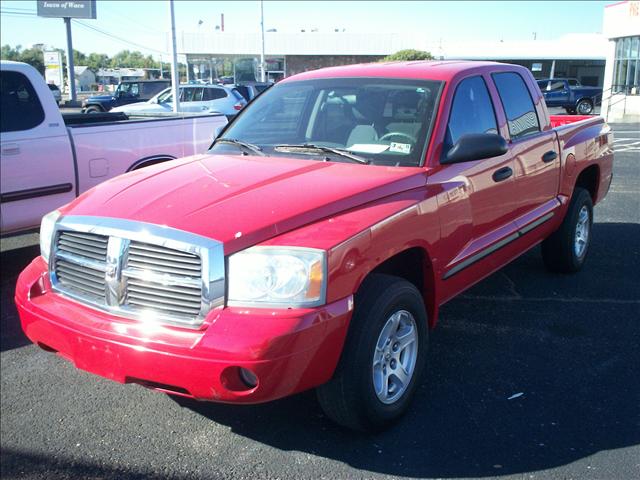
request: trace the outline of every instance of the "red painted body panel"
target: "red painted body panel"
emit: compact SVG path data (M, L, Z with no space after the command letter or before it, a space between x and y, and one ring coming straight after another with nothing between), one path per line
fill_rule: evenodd
M304 390L325 382L329 379L339 358L350 315L348 298L317 309L256 310L233 308L217 309L211 313L202 329L196 331L146 324L113 316L81 305L50 292L46 285L43 292L37 284L47 268L39 256L20 275L16 290L16 301L25 333L33 342L70 360L79 368L123 383L159 384L175 388L159 389L200 399L227 402L252 403L278 398ZM254 372L259 380L258 386L252 390L234 391L225 384L222 374L226 368L244 367Z
M327 251L328 279L326 306L310 309L272 309L218 308L210 313L200 331L153 326L111 316L53 294L39 280L47 270L39 258L22 273L16 289L16 302L28 337L70 358L80 367L122 382L138 380L177 387L198 398L232 402L262 402L316 386L330 379L341 353L350 318L354 296L366 276L394 255L410 250L419 264L430 325L436 324L439 306L543 240L560 225L578 176L588 168L597 168L597 187L593 202L603 199L610 184L613 158L611 133L601 118L596 117L552 128L542 96L530 73L523 67L485 62L412 62L341 67L300 74L283 82L315 78L371 76L443 80L444 85L423 167L389 167L272 157L202 155L133 172L100 185L64 208L62 214L107 216L164 225L220 240L227 255L254 245L305 246ZM500 157L442 166L440 162L450 107L457 83L471 75L483 75L494 104L499 133L509 142L509 152ZM518 71L530 89L542 131L513 143L491 73L499 71ZM225 384L223 370L238 366L252 369L261 381L255 390L238 393ZM494 183L492 173L503 166L510 166L515 174L507 181ZM551 163L542 162L541 156L552 149L559 157ZM107 366L92 351L109 352Z

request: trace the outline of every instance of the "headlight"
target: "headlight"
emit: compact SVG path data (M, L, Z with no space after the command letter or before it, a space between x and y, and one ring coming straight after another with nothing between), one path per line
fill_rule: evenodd
M60 212L56 210L47 214L42 218L40 230L40 246L41 256L48 262L51 249L52 238L55 224L60 216Z
M324 251L315 249L288 247L254 247L229 256L228 267L229 288L228 299L230 305L285 307L308 307L323 304L325 300L326 282L326 257Z

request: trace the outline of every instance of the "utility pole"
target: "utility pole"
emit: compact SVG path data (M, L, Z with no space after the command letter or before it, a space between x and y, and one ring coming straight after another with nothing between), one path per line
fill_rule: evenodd
M263 0L260 1L261 9L261 64L260 62L261 68L261 82L265 83L266 79L266 75L265 54L265 50L264 27L264 19Z
M169 0L169 9L171 28L171 47L172 65L171 69L172 85L173 108L173 112L178 113L180 109L179 100L179 77L177 57L175 22L174 9L174 0ZM188 62L187 67L188 69Z
M163 79L164 79L163 65L162 60L162 56L160 53L160 78Z
M71 103L73 104L77 101L75 86L75 77L73 57L73 50L71 28L71 17L64 17L65 27L66 25L67 43L67 73L69 85L69 98Z

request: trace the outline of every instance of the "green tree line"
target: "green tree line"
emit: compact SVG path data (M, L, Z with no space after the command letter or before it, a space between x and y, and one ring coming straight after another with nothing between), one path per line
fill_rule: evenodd
M116 68L120 67L133 68L160 68L160 62L156 60L150 55L145 55L138 51L123 50L110 57L105 54L95 53L85 54L74 49L73 54L75 66L87 66L95 73L101 68ZM39 71L44 74L44 63L43 50L41 47L23 48L19 45L13 47L4 44L1 48L1 59L23 62L31 65ZM66 69L66 55L64 51L60 49L55 49L63 53L63 65ZM171 64L163 62L163 67L167 73Z

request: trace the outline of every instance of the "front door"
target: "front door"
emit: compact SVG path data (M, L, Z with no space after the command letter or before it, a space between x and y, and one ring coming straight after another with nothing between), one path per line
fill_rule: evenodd
M494 261L491 255L495 248L515 233L515 226L512 220L513 203L515 195L513 177L514 166L511 153L507 153L501 156L447 165L443 165L437 173L429 176L429 185L442 190L438 197L438 210L440 217L442 241L440 264L442 277L445 281L443 294L447 298L454 295L470 282L481 277ZM445 138L444 153L451 149L460 137L467 134L500 133L492 101L484 76L476 75L464 79L457 86L454 95ZM463 271L466 275L457 275Z
M52 95L43 81L37 92L25 74L18 71L0 71L0 96L2 105L0 147L1 174L0 179L1 207L1 229L3 234L38 226L43 215L67 203L75 198L75 173L72 150L65 126L60 115L47 116L39 99ZM57 108L51 100L51 108Z

